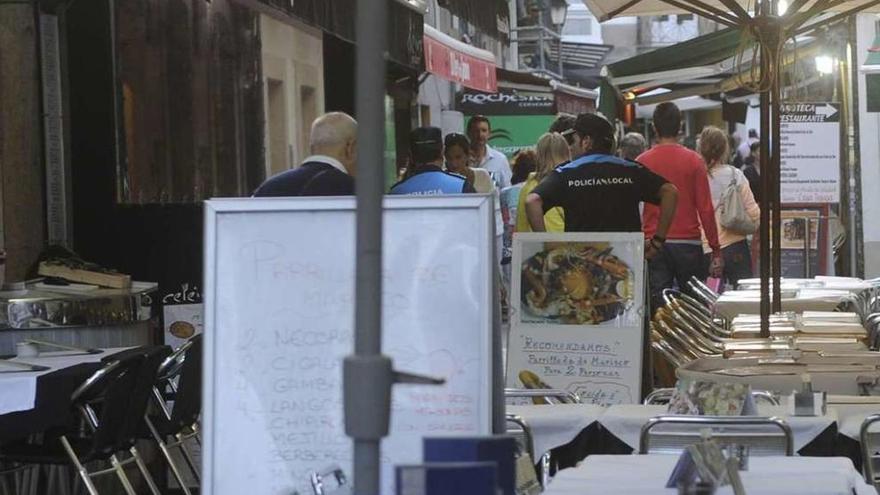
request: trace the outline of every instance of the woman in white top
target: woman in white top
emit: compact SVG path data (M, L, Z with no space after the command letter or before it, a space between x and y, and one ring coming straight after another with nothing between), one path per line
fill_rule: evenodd
M447 171L464 176L471 184L477 193L487 193L495 191L495 185L488 171L484 169L471 167L470 162L471 158L469 152L470 146L468 138L462 134L456 133L451 133L446 136L444 142L444 149Z
M720 128L708 126L702 130L699 140L699 150L707 166L710 189L714 208L715 208L719 242L722 249L724 264L723 276L725 283L735 286L738 280L752 277L752 266L750 250L746 235L726 229L719 220L719 204L726 191L732 187L736 189L746 212L756 226L759 222L760 209L755 200L748 181L740 170L726 163L730 151L728 137ZM711 252L705 237L703 241L705 254Z

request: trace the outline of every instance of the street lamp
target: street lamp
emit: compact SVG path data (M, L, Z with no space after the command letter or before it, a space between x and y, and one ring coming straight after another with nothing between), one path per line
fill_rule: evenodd
M815 58L816 69L818 73L827 75L833 73L834 69L834 60L831 56L825 55L820 55Z
M566 0L551 0L549 9L550 11L551 22L554 26L559 27L565 23L568 8L568 4Z

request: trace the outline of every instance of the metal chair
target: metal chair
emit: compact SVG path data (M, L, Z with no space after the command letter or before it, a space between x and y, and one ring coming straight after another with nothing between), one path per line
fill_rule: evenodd
M127 494L136 495L135 489L124 470L124 466L135 463L151 493L159 495L159 491L135 446L137 436L136 431L145 410L151 384L160 360L165 357L161 348L147 348L134 350L114 357L75 390L71 397L71 405L81 417L85 429L59 432L48 432L41 443L18 443L5 446L0 454L0 460L15 463L45 465L73 465L90 495L99 494L92 479L107 474L116 474ZM112 467L90 472L84 465L93 461L109 461ZM121 460L119 454L129 451L130 457ZM49 484L48 492L57 493ZM143 384L144 378L149 378L149 383Z
M337 464L321 472L316 471L311 474L310 479L314 495L351 495L351 487L343 470ZM327 484L328 479L332 481L333 485L332 487Z
M862 423L860 430L860 436L861 452L863 464L863 473L866 482L870 484L876 488L880 488L880 451L880 446L877 441L880 437L880 432L869 432L871 426L880 421L880 414L874 414L865 418Z
M716 303L719 295L701 281L695 277L692 277L686 284L695 297L702 301L706 307L711 307Z
M644 405L664 405L669 403L675 391L675 388L658 388L647 395L643 402ZM778 398L771 392L763 390L752 390L751 393L752 397L756 404L762 400L772 406L779 406L780 404Z
M651 322L651 343L652 349L656 351L674 367L678 368L685 365L690 362L690 358L686 356L683 352L669 344L657 330L654 322Z
M542 455L540 459L536 459L536 454L534 446L534 439L532 431L526 420L520 416L513 414L506 414L506 433L514 437L519 445L521 451L529 455L533 462L537 462L537 469L538 479L542 487L546 487L549 482L550 462L550 453ZM512 424L515 428L510 428Z
M545 404L554 404L563 403L576 404L581 403L580 397L575 393L557 389L532 389L506 388L504 392L506 398L532 398L535 403L540 404L534 399L543 399Z
M160 364L158 375L152 388L153 401L160 414L144 414L144 420L153 439L157 444L175 479L185 495L192 495L182 471L173 457L171 448L178 448L193 478L197 483L200 481L199 472L193 457L185 445L188 440L193 439L198 440L199 434L198 421L201 411L202 357L202 336L199 334L191 338L177 349ZM173 405L171 409L162 391L167 387L174 391ZM174 437L173 441L167 442L168 437ZM177 386L173 385L176 378Z
M708 429L712 431L712 437L722 445L748 445L750 450L750 455L761 456L780 455L793 456L793 433L785 421L777 417L758 417L686 416L659 416L650 419L641 429L639 452L643 454L653 453L678 454L686 447L700 441L702 431Z

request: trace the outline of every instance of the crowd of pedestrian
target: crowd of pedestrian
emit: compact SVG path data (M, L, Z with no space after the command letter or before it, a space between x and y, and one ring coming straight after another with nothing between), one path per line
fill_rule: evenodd
M659 306L664 288L683 287L690 278L718 277L731 284L751 276L750 235L754 233L760 211L757 203L760 168L760 145L754 130L744 141L708 125L689 147L682 145L682 112L672 103L658 104L653 115L654 146L640 133L626 133L618 144L616 128L600 114L560 115L531 149L520 150L509 164L507 157L489 144L491 121L482 115L469 118L465 134L451 133L444 136L438 127L421 127L410 131L409 163L401 178L388 192L393 195L426 195L479 193L495 195L503 243L500 255L508 280L513 232L643 232L645 239L645 256L648 261L652 308ZM318 196L354 194L357 122L345 113L333 112L317 118L311 128L310 155L301 166L272 177L257 189L254 196Z

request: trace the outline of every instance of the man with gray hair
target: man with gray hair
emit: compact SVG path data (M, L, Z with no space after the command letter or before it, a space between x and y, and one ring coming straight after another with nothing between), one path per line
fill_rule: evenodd
M328 196L353 195L356 157L357 123L349 114L338 112L331 112L317 118L311 126L310 143L310 156L306 158L298 168L285 171L266 180L254 193L254 197L291 196Z
M635 132L630 132L624 136L620 143L618 153L620 157L632 161L636 161L636 158L647 149L647 142L642 134Z

